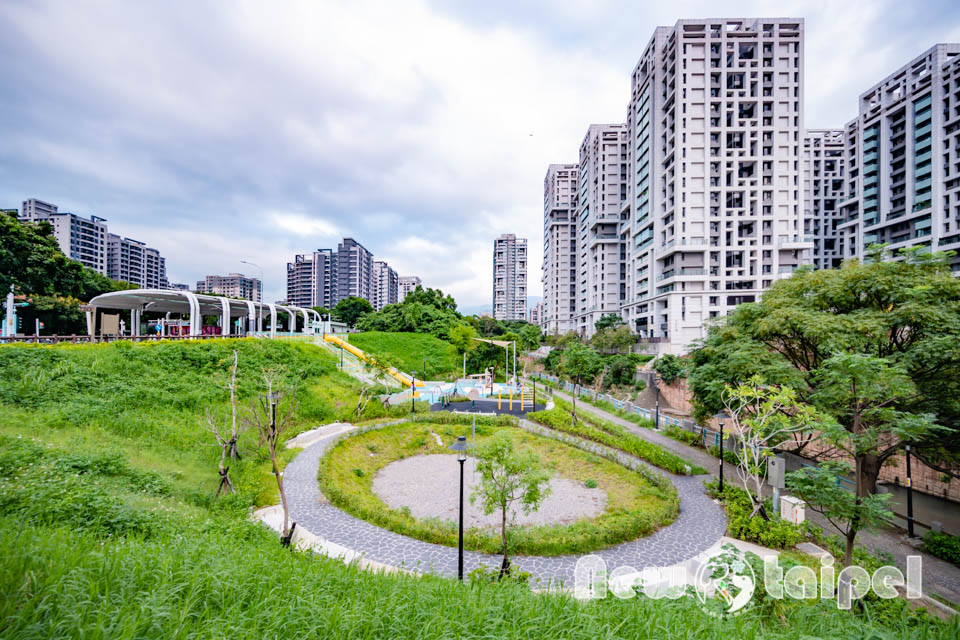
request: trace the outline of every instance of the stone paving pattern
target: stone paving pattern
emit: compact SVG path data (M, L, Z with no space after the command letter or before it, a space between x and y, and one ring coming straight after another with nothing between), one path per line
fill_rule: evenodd
M329 503L320 492L317 478L319 461L326 449L338 440L339 432L305 448L284 470L284 481L292 519L315 535L362 553L368 559L404 569L455 577L457 568L457 549L412 539L381 528L352 516ZM651 467L642 461L593 443L579 441L580 446L606 457L614 457L631 468L642 466L669 478L677 489L680 501L680 514L674 522L646 537L594 552L605 560L610 570L619 566L629 566L638 570L648 567L673 565L693 557L713 545L725 532L726 520L721 508L703 492L703 476L676 476ZM514 566L530 573L543 584L572 581L575 564L581 554L551 557L516 556L512 559ZM501 556L465 551L464 568L465 574L482 565L498 569ZM523 428L573 443L571 438L523 420Z

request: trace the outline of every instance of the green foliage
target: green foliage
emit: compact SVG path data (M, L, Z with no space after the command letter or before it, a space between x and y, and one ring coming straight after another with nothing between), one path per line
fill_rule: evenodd
M572 405L555 397L555 405L553 409L529 413L527 418L548 427L611 447L645 460L654 465L676 474L685 474L688 466L693 474L706 473L703 469L665 450L660 446L642 439L631 433L625 428L586 412L579 412L575 422L571 413Z
M804 526L796 525L776 517L767 520L758 515L753 515L753 508L750 498L744 490L727 482L721 495L718 491L718 481L712 480L705 483L709 493L723 500L728 520L728 532L732 537L776 549L786 549L791 548L805 539L808 529ZM767 510L772 513L771 505L767 499Z
M351 344L374 356L386 358L399 369L406 372L417 371L419 377L426 376L427 379L455 379L462 366L462 360L454 346L429 334L411 333L394 333L371 331L361 333L349 334L348 339Z
M592 349L578 342L574 342L568 345L563 353L561 368L565 375L573 380L591 380L601 368L601 360L598 354Z
M604 314L595 324L595 328L596 332L599 332L625 325L623 320L618 314Z
M12 284L19 293L36 295L69 297L87 300L103 293L132 287L127 283L118 283L70 258L62 253L54 236L52 227L48 222L32 223L22 223L10 216L0 214L0 289L5 295Z
M363 298L354 296L351 296L346 298L339 300L333 311L334 315L351 328L356 326L358 321L364 316L373 312L373 308L369 301Z
M518 452L534 454L549 462L558 474L577 482L585 482L589 477L602 484L608 500L606 510L599 517L562 525L546 525L517 528L511 535L511 546L517 553L547 555L588 552L646 535L676 517L678 503L675 490L668 483L662 487L643 476L593 454L514 428L497 417L478 416L476 434L479 448L496 434L511 438ZM415 422L386 426L344 439L330 449L319 463L319 481L325 497L348 513L395 532L432 543L453 546L458 544L458 532L454 521L413 518L407 509L390 509L372 490L372 482L378 471L395 460L426 454L450 454L447 446L457 436L470 432L472 417L439 412L417 417ZM491 553L502 552L502 538L489 528L471 528L465 531L465 548ZM440 434L446 443L438 445L430 432ZM452 465L456 457L449 455Z
M592 489L597 488L598 485L595 479L591 478L588 478L584 483L584 487Z
M960 567L960 537L941 532L930 530L923 537L924 549L931 554L956 565Z
M674 425L668 425L664 430L664 435L666 435L672 439L682 442L688 445L695 446L701 443L701 436L696 433L682 429Z
M553 472L543 465L539 456L534 451L518 451L510 434L502 430L496 432L488 441L477 448L475 454L477 461L476 469L480 477L480 483L470 495L471 504L478 501L486 516L498 511L501 515L501 530L502 546L501 551L505 559L510 551L508 531L512 528L509 519L510 509L516 504L527 514L538 510L550 492L549 482Z
M444 340L448 340L454 327L464 322L456 309L456 304L452 297L437 289L429 288L425 290L418 286L416 290L410 293L398 304L386 305L381 311L366 314L356 326L362 331L425 333Z
M669 385L673 383L676 379L686 377L687 373L687 366L683 359L673 354L664 354L657 359L653 365L653 369L658 373L665 384Z
M722 408L721 392L725 384L739 383L758 373L769 383L791 386L804 402L812 402L825 379L820 372L827 360L840 353L878 358L910 379L917 394L899 397L891 408L916 415L937 415L938 423L954 431L934 433L910 444L920 458L954 469L960 468L960 362L956 345L960 343L960 281L951 275L947 254L904 252L899 261L847 262L841 269L801 270L788 279L776 281L758 303L740 305L722 322L711 327L706 339L692 354L693 370L689 379L699 417L708 417ZM851 428L848 403L831 404L837 395L818 396L822 409L835 415L844 427Z
M848 565L852 560L854 538L858 531L882 526L892 515L887 505L891 494L877 494L859 495L840 486L838 479L850 472L850 465L838 462L824 461L817 466L804 468L787 474L786 482L789 489L808 504L809 508L822 514L847 540L844 565Z

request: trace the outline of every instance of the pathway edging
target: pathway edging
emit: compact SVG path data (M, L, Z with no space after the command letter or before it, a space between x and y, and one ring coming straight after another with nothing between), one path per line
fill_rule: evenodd
M455 548L419 541L387 530L355 517L328 503L320 491L317 478L319 459L328 448L343 439L390 425L386 423L363 428L337 426L331 430L316 430L302 443L307 445L287 466L283 474L292 521L297 521L297 530L315 538L314 543L331 550L348 561L360 558L374 567L451 576L456 575L457 553ZM653 472L672 478L680 498L680 513L675 522L645 537L592 553L602 558L611 570L618 566L630 566L638 569L675 565L693 558L714 545L725 534L726 520L721 508L706 495L700 477L674 476L657 470ZM575 564L580 555L550 556L517 556L513 558L514 566L530 573L540 584L571 583ZM466 550L464 557L466 573L480 566L495 567L500 565L500 556ZM586 443L596 454L608 457L609 451L602 452L595 443ZM650 469L643 461L636 461L644 468Z

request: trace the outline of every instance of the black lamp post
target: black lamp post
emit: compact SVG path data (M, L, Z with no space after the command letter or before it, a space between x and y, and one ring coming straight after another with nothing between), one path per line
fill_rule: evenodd
M913 505L912 492L911 461L911 449L910 445L905 445L906 467L906 472L907 480L906 484L907 494L907 516L908 538L916 538L914 528Z
M415 398L416 388L415 384L417 372L412 370L411 375L411 414L415 414Z
M722 494L724 486L724 474L723 445L724 437L723 428L724 420L728 419L729 415L726 412L722 411L713 416L718 422L720 431L719 436L719 456L720 460L719 465L719 492Z
M270 419L271 431L276 432L276 409L280 394L276 391L272 391L268 393L268 398L270 406Z
M448 449L457 452L457 459L460 465L459 509L458 562L458 580L463 581L463 538L464 522L463 518L464 510L464 465L466 458L466 453L469 445L465 436L459 436L456 441Z

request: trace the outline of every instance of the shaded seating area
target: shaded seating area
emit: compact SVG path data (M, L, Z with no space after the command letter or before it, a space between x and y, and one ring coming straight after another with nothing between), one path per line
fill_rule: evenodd
M190 338L258 335L272 337L279 335L311 334L321 330L322 321L318 312L313 309L200 294L187 291L152 289L135 289L111 292L94 297L85 308L88 333L91 339L106 338L186 337ZM282 315L285 315L286 327L282 327ZM205 317L214 321L204 323Z

